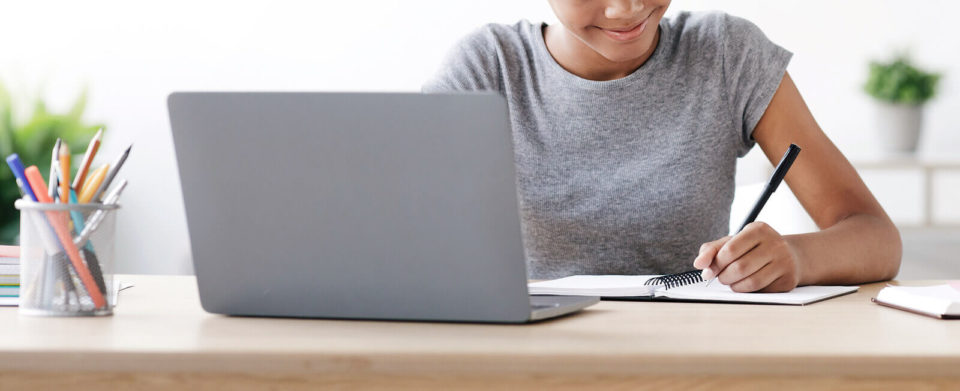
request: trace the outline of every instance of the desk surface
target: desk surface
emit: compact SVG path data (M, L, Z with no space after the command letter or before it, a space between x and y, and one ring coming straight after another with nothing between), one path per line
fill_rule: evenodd
M225 317L206 313L200 307L193 276L118 276L136 286L121 293L115 316L98 318L42 318L18 316L16 308L0 308L0 380L10 374L55 370L62 373L122 372L181 373L256 373L272 375L308 374L312 376L353 374L368 380L377 375L469 376L482 374L504 376L611 376L615 378L637 376L713 377L717 376L874 377L960 380L960 321L939 320L875 305L869 301L884 284L863 285L857 293L802 307L788 306L653 302L602 302L575 315L531 325L493 325ZM930 281L910 284L934 284Z

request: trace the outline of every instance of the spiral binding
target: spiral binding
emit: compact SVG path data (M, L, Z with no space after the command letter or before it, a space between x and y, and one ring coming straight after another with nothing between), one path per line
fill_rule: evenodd
M647 280L643 285L663 285L665 289L669 289L682 286L700 282L703 281L700 270L694 270L675 274L665 275Z

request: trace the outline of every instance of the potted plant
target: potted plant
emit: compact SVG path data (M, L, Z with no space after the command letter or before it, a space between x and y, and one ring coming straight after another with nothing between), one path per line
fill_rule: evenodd
M916 150L923 122L923 104L934 97L940 75L923 71L915 67L906 57L901 55L889 62L870 62L869 76L864 86L865 91L875 99L878 139L885 152L900 153L912 153Z
M0 84L0 156L4 159L12 153L18 153L26 165L37 165L42 173L49 172L52 150L57 138L60 138L72 147L71 151L83 154L90 140L102 125L87 123L82 118L86 103L86 94L82 92L67 113L51 113L42 100L38 99L34 102L32 111L25 121L17 121L13 102L7 90ZM13 244L19 233L19 214L14 205L14 201L20 197L19 190L11 171L4 164L0 164L0 244Z

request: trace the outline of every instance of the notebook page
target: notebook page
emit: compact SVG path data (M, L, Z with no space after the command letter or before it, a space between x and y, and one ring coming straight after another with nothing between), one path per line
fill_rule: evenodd
M715 282L707 287L705 282L664 290L657 290L656 297L667 297L677 299L715 301L799 305L807 304L855 291L859 288L855 286L808 286L798 287L789 292L781 293L743 293L735 292L728 286Z
M659 277L655 275L642 275L638 276L628 275L578 275L558 279L529 283L529 294L556 295L591 296L622 297L650 296L655 286L645 286L644 284L649 278Z

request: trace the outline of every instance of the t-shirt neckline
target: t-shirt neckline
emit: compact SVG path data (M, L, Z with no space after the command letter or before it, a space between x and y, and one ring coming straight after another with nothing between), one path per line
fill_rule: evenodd
M551 72L562 78L564 83L570 83L579 87L597 90L628 87L647 77L659 64L663 55L662 53L669 44L668 24L664 22L667 18L662 18L659 25L660 32L658 42L654 51L644 64L627 76L618 79L603 81L592 80L583 78L570 72L561 66L547 49L544 36L544 28L548 25L544 22L532 26L538 52L543 62L547 64Z

